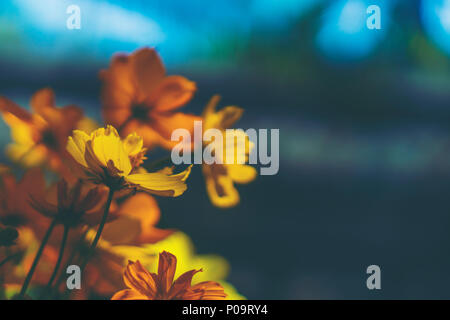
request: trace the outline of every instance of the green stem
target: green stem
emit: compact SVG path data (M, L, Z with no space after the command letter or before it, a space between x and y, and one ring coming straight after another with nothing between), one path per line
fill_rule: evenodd
M85 239L87 232L85 230L72 251L67 261L66 266L63 270L66 270L68 266L72 264L77 255L78 251L76 250L85 243ZM61 272L58 278L54 287L56 290L57 291L61 284L64 279L65 272Z
M47 284L46 290L50 289L54 280L55 279L62 261L66 244L68 236L69 231L69 227L68 226L64 226L63 236L60 248L58 259L51 276L50 279Z
M80 269L83 271L87 264L97 245L102 233L104 227L106 223L114 193L114 189L110 188L109 189L108 197L106 202L103 216L94 239L91 245L88 253L85 260Z
M18 297L22 299L26 292L26 291L34 273L45 247L57 222L56 219L53 219L42 241L38 251L31 267L24 282L21 290Z

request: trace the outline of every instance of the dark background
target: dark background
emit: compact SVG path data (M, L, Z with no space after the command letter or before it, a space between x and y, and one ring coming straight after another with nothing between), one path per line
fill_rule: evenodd
M445 1L278 1L272 0L250 1L91 1L17 0L0 3L0 93L26 106L32 93L41 87L50 86L56 91L58 105L77 103L100 121L98 70L106 67L113 52L130 52L142 46L156 46L171 74L181 74L196 82L199 90L185 111L199 113L212 94L220 93L223 97L222 106L232 104L242 106L245 110L239 128L280 128L280 170L276 176L260 176L251 184L239 187L242 202L235 209L221 210L212 206L207 197L200 168L195 168L189 182L190 187L182 198L159 200L163 215L161 226L181 229L193 238L198 253L217 253L228 259L232 267L229 281L249 299L373 299L450 298L450 219L448 191L450 187L450 60L450 3ZM65 9L71 3L81 7L82 29L67 31ZM382 290L369 291L366 286L366 268L373 264L380 265ZM367 30L365 9L372 3L381 7L381 30ZM3 146L10 141L8 129L2 122L0 126L0 141Z

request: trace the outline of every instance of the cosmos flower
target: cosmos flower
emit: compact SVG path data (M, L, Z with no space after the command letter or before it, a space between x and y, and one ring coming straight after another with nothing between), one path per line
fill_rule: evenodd
M166 175L160 172L150 173L140 173L138 169L144 158L145 150L142 138L135 134L131 134L122 140L114 127L109 125L105 128L101 128L96 130L89 135L82 131L78 130L73 131L73 135L68 139L67 149L83 172L87 180L97 184L104 184L114 190L127 189L131 189L140 190L158 195L175 197L181 195L187 188L185 182L190 172L190 167L181 173L170 175Z
M222 300L226 298L225 290L218 283L210 281L202 282L192 286L191 282L194 275L203 270L191 270L186 272L180 276L174 281L177 261L176 257L170 253L163 251L159 256L158 274L151 273L145 269L139 261L133 262L129 261L128 265L124 273L124 281L128 289L117 292L112 298L112 300Z
M226 150L216 150L223 158L222 164L217 163L211 164L203 164L202 169L205 179L207 192L212 203L217 207L226 208L232 207L238 204L240 200L239 194L233 183L245 184L253 181L256 177L257 173L254 167L238 162L237 159L242 158L247 161L253 145L249 140L247 135L241 130L235 130L236 134L244 135L245 147L239 147L237 142L229 147L224 140L222 144L225 148L234 148L234 153L235 157L234 161L227 161L226 156ZM242 116L243 109L233 106L229 106L225 107L219 111L215 111L220 98L219 96L213 96L203 112L204 130L213 129L217 129L223 132L223 136L226 137L225 130L230 128Z
M193 131L193 124L195 120L200 120L200 117L175 111L190 101L196 89L195 83L181 76L167 76L163 63L155 50L148 48L142 48L129 55L118 55L113 58L109 69L103 70L100 74L103 84L102 93L103 113L106 123L117 127L122 137L134 132L143 137L145 146L150 148L158 145L168 149L172 148L177 143L171 141L171 135L174 129L183 128Z
M37 197L31 193L30 198L30 203L33 208L43 215L52 219L56 219L58 223L71 228L81 225L85 225L94 226L100 222L102 213L101 206L105 201L104 197L105 193L99 187L91 188L83 187L82 181L78 180L75 184L71 186L63 179L56 184L56 197L53 199L48 199L44 197Z
M7 266L8 275L7 280L10 283L21 283L29 270L38 249L39 243L43 236L45 231L50 224L50 220L38 213L30 204L28 200L30 194L41 194L45 189L45 183L43 175L39 168L31 168L26 171L22 178L18 182L12 174L8 173L1 175L0 180L0 221L5 227L17 229L19 235L15 244L10 249L12 254L17 254L21 257L21 263ZM46 248L43 254L43 258L41 262L41 267L33 278L33 282L43 284L48 280L49 272L51 269L51 262L54 261L56 253L52 248Z
M152 257L165 250L175 255L178 260L175 278L183 273L193 269L201 269L204 271L197 274L192 281L192 285L205 281L210 280L218 282L224 288L227 295L227 300L240 300L245 299L226 279L230 270L230 266L226 259L216 254L197 254L193 242L186 233L177 231L167 237L153 244L143 244L141 250L135 254L128 252L128 257L131 259L140 260L143 265L151 272L157 272L157 264L151 259L145 257ZM144 252L145 256L141 253Z
M142 48L129 55L116 55L108 69L101 71L102 86L102 110L107 126L102 128L75 106L56 107L54 92L48 88L40 90L32 95L30 112L6 98L0 96L0 113L11 130L12 142L7 148L7 154L18 166L31 167L16 181L14 169L0 165L0 298L87 298L95 296L111 297L116 300L142 299L191 300L244 299L225 279L229 272L228 262L222 257L214 255L197 255L190 239L181 231L157 228L161 212L153 195L175 197L184 193L191 167L175 175L172 167L149 173L142 166L148 149L158 146L169 149L179 143L171 140L172 131L183 128L193 133L194 121L203 120L205 130L215 128L223 132L241 117L242 109L230 106L216 112L218 97L213 97L201 117L177 111L190 101L196 90L195 83L181 76L167 76L162 61L154 49ZM251 182L256 176L255 168L241 163L226 164L226 150L232 148L237 158L248 158L252 144L242 130L237 133L245 138L245 149L235 145L216 147L214 142L201 145L199 149L210 147L223 159L225 164L202 164L209 198L217 207L229 207L239 203L239 195L233 184ZM82 289L68 293L66 283L66 266L77 264L83 272ZM55 171L44 177L43 165ZM47 184L46 177L60 182ZM127 288L119 291L123 286L123 279Z
M66 169L61 160L67 155L65 148L69 134L77 127L77 123L83 118L83 113L81 109L76 106L72 105L61 108L55 107L55 99L53 91L48 88L37 91L32 97L30 103L33 114L27 111L5 97L0 97L0 111L5 121L11 128L11 134L13 141L7 148L6 153L12 160L24 166L28 167L39 166L46 163L54 170L59 171Z
M44 178L40 169L38 168L33 168L27 170L21 179L18 182L13 174L7 173L0 176L0 220L4 225L17 228L25 227L31 227L35 233L43 232L48 225L49 220L42 217L30 204L28 200L30 194L42 194L45 184Z

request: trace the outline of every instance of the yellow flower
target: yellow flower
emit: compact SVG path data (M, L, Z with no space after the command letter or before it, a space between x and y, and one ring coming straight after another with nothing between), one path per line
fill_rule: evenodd
M231 145L227 145L226 141L222 141L223 151L213 147L216 153L222 156L223 160L221 165L217 163L211 164L203 164L202 167L203 174L205 178L207 191L211 202L216 206L222 208L227 208L232 207L238 204L240 200L239 194L233 183L245 184L253 181L256 177L257 173L254 167L244 164L247 161L253 145L243 130L235 130L235 135L243 137L245 143L242 147L235 142ZM226 136L225 131L233 125L241 116L243 111L240 107L230 106L225 107L219 111L216 111L216 107L221 97L216 95L211 98L203 113L204 125L204 130L213 129L217 129L221 131L224 137ZM228 148L233 149L234 159L227 161L226 157ZM241 160L245 160L243 164ZM211 143L218 143L216 141Z
M101 128L96 130L89 135L82 131L78 130L74 130L72 136L68 138L67 150L81 168L87 179L96 184L104 184L115 190L128 188L145 191L151 193L164 196L179 196L187 189L185 181L189 175L191 167L180 173L171 175L167 175L160 172L151 173L143 172L139 166L144 158L145 150L142 138L135 134L131 134L122 140L114 127L109 125L105 128Z

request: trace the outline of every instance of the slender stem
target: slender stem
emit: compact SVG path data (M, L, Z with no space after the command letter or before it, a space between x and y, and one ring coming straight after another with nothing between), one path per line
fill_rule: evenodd
M66 244L68 236L69 231L69 227L68 226L64 226L63 236L60 248L58 259L53 271L53 272L47 285L47 289L48 291L51 287L54 280L55 279L62 261Z
M63 270L67 269L68 266L72 264L72 263L76 257L78 252L77 249L78 248L85 243L85 238L88 231L87 229L81 236L71 253L67 261L66 266ZM65 272L61 272L58 278L54 287L57 291L64 279Z
M57 222L56 219L53 219L42 241L38 251L31 267L24 282L21 290L18 297L22 299L26 292L26 291L34 273L45 247Z
M114 192L114 189L110 188L109 189L108 197L106 202L103 216L94 239L91 245L88 253L80 269L83 271L87 264L96 247L101 236L101 234L106 223L110 208Z

